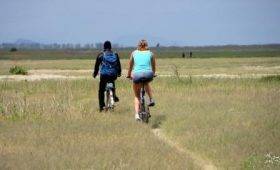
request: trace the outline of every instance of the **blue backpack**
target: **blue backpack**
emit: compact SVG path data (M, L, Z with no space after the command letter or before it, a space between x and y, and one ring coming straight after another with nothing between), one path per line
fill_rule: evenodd
M105 76L103 75L108 76L117 76L117 57L115 53L111 52L103 52L103 57L100 70L100 75Z

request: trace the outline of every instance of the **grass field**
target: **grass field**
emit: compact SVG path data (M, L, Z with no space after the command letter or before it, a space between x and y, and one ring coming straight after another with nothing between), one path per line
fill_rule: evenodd
M180 143L187 149L192 150L214 161L214 164L220 167L232 169L265 169L272 165L265 165L265 155L270 153L279 157L280 123L279 115L280 111L280 81L279 77L272 80L267 79L255 80L225 80L215 81L211 80L197 81L190 83L189 80L182 80L177 85L167 86L173 82L162 83L161 87L158 87L156 93L160 96L156 97L160 99L159 112L168 115L162 127L169 136ZM280 167L280 162L273 162L278 165L276 169ZM167 99L164 95L172 97Z
M1 105L0 136L0 169L112 169L153 169L169 169L173 168L180 169L187 167L193 168L192 162L186 161L186 158L158 139L152 134L149 127L135 122L131 113L133 108L131 100L132 94L128 91L129 82L120 82L118 92L122 101L114 113L99 113L98 111L96 91L97 87L97 81L42 81L38 82L1 82L1 94L0 101Z
M1 127L0 140L1 155L0 167L5 168L25 169L80 168L120 168L129 169L133 167L137 169L167 169L174 168L178 169L193 168L194 166L188 159L152 135L151 128L160 127L173 140L178 142L185 148L213 161L218 168L248 169L279 168L280 162L266 163L266 154L279 155L280 126L279 113L280 94L279 77L270 79L244 80L197 80L166 78L160 78L154 81L153 86L158 107L152 109L153 116L149 126L134 123L132 97L129 82L122 80L118 82L118 93L121 100L114 113L97 113L97 81L86 80L74 81L5 82L1 82L1 119L0 123Z
M271 46L267 45L268 46L251 46L229 47L225 46L217 47L177 47L155 48L150 48L155 54L159 58L165 59L176 58L182 58L182 53L185 53L185 57L188 58L189 56L189 52L192 51L192 57L195 58L240 58L263 57L280 57L280 45ZM96 57L100 50L94 49L84 50L86 49L74 50L75 49L69 50L28 50L20 49L16 52L10 52L9 49L0 49L0 60L58 60L85 59L92 59ZM136 48L124 48L120 49L114 49L114 51L117 51L121 59L129 59L131 52Z
M135 123L133 115L133 97L130 81L121 78L117 82L117 93L121 100L113 113L98 113L97 96L98 80L89 79L79 80L73 80L13 81L0 81L0 169L200 169L199 165L195 164L192 158L173 147L153 134L152 129L160 128L167 137L187 152L191 151L205 160L209 160L220 169L280 169L280 152L279 148L280 138L280 77L280 57L258 57L254 58L217 58L195 59L158 59L158 66L159 74L179 75L172 77L157 77L152 84L157 105L151 110L152 118L149 125ZM68 69L73 70L92 69L93 60L22 60L15 63L30 69ZM188 78L180 77L180 75L198 75L196 74L279 74L275 76L253 79L214 79ZM8 74L8 70L16 61L1 60L0 74ZM122 60L123 68L127 68L127 60ZM89 73L80 73L84 75Z
M157 72L160 74L169 74L174 75L175 71L182 75L210 74L280 74L280 57L268 57L262 58L258 57L256 58L217 58L195 59L157 59ZM0 75L9 74L9 70L12 66L17 65L21 66L25 68L35 70L44 69L81 70L92 70L94 66L95 60L22 60L18 61L6 60L1 60L0 65ZM121 61L123 70L128 68L128 60L122 59ZM122 74L126 74L125 70Z

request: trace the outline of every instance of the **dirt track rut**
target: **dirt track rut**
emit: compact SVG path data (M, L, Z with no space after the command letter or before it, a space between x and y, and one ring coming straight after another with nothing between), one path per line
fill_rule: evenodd
M166 136L161 129L153 129L152 131L156 137L163 141L175 149L179 152L185 155L185 156L193 161L195 165L199 167L204 170L217 170L217 168L213 163L208 160L203 159L198 155L188 150L187 150L174 141L166 137Z

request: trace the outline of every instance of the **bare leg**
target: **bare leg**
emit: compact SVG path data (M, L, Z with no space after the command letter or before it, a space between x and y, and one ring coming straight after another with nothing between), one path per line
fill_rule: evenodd
M138 113L139 111L140 97L140 85L138 84L133 83L133 88L135 97L134 101L135 107L135 113Z
M152 91L151 87L149 83L146 83L145 86L145 90L147 93L150 99L152 98Z
M139 103L139 98L135 97L134 102L135 107L134 105L135 109L135 113L139 113L139 107L140 101Z

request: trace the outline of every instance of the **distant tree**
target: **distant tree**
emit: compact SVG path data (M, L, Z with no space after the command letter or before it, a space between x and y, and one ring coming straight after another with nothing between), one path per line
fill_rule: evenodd
M121 46L117 43L115 43L111 46L115 49L121 48L119 47Z
M95 44L96 49L102 50L103 46L103 43L100 42Z
M10 49L10 52L14 52L18 51L17 48L14 47Z
M73 49L74 47L74 45L70 43L67 43L66 46L67 49Z
M52 45L52 49L60 49L60 44L56 43L53 43Z
M189 57L190 57L191 59L193 54L191 50L190 53Z
M86 43L88 44L85 44L83 48L86 49L90 49L90 44Z
M182 58L185 58L185 53L183 51L182 56Z
M62 49L66 49L67 48L67 44L62 44Z
M79 44L75 44L75 49L81 49L81 44L77 43Z

